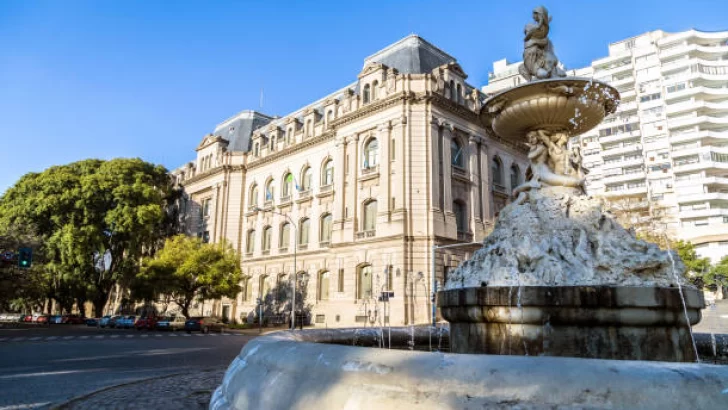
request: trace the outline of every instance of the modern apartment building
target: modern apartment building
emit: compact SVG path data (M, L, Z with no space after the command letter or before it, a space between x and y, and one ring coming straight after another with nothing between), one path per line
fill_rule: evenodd
M478 244L439 250L432 261L432 245L480 242L491 229L495 214L508 202L510 189L523 182L527 165L524 148L494 138L481 126L478 115L484 95L466 81L467 75L453 57L417 36L410 36L366 58L362 70L351 84L281 118L246 110L220 124L198 144L196 159L172 172L187 195L182 208L188 233L211 242L226 241L239 251L244 277L241 294L234 300L210 301L200 308L203 314L214 314L238 320L255 315L258 300L276 303L282 290L289 289L292 276L308 296L303 305L310 306L314 323L323 326L399 325L429 322L431 313L432 274L442 286L447 279L447 273L479 248ZM394 292L382 299L381 291Z
M613 211L620 221L628 225L692 242L700 255L709 257L715 262L728 253L728 31L704 32L693 30L677 33L668 33L658 30L610 44L608 56L593 61L591 66L571 71L570 75L584 76L607 82L618 89L622 99L618 111L607 118L595 129L571 142L580 144L585 165L590 171L587 181L589 194L602 195L611 202ZM488 95L524 82L517 72L518 63L510 64L502 60L495 63L488 85L481 89Z

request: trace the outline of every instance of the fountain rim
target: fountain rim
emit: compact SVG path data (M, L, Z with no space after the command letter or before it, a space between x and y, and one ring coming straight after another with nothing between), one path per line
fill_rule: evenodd
M576 82L583 83L596 83L611 90L618 97L614 100L618 102L620 101L620 94L616 87L614 87L603 81L588 77L566 76L568 77L552 78L527 82L526 82L499 92L485 99L480 113L487 113L487 108L496 100L510 94L517 93L521 90L533 87L537 87L543 85L547 85L550 83ZM607 114L615 113L618 105L618 104L615 104L612 111Z

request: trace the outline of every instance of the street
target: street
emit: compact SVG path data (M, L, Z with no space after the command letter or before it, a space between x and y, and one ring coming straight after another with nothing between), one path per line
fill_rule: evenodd
M93 328L79 325L54 325L30 329L0 329L0 410L47 408L77 396L89 393L102 388L145 378L227 366L247 341L254 337L235 333L188 334L183 332L164 332ZM166 393L172 400L175 393Z

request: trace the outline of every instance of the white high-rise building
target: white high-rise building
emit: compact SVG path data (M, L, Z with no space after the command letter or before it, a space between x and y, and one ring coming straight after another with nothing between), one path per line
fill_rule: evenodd
M579 137L585 165L590 171L586 185L590 194L600 194L612 202L614 212L622 222L657 233L664 232L674 237L692 242L700 255L710 257L714 263L728 253L728 31L706 32L691 30L677 33L654 31L610 44L608 56L593 61L590 67L570 71L569 75L592 77L610 84L618 89L621 95L621 103L617 112L607 118L595 129ZM517 72L518 63L511 64L502 60L494 63L494 71L489 77L489 84L481 89L488 95L524 82Z

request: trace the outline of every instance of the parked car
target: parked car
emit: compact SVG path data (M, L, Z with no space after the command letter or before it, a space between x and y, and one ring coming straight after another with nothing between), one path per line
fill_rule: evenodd
M108 315L104 316L99 320L99 326L102 328L109 326L109 322L112 316Z
M193 331L200 331L203 333L207 333L212 330L217 330L221 332L225 329L226 325L218 318L205 316L206 317L194 317L189 319L185 321L184 329L189 333Z
M108 324L108 326L111 328L121 327L119 324L119 322L125 317L121 316L113 316L109 319Z
M59 324L63 323L63 316L61 315L52 315L50 318L50 323L55 324Z
M134 323L134 327L138 330L142 330L144 329L149 330L153 330L160 319L160 317L154 316L146 316L140 318Z
M35 323L44 324L48 324L49 322L49 316L45 315L40 315L35 318Z
M136 320L136 316L134 315L128 315L117 321L116 327L119 328L130 329L134 327L134 324Z
M174 316L172 317L164 317L159 319L156 324L156 330L164 330L175 331L184 329L186 320L184 316Z
M30 323L28 322L33 322L33 315L25 315L23 318L23 322Z
M75 314L70 314L72 315L65 315L64 318L63 323L68 324L82 324L85 322L85 318L79 315Z
M97 318L87 318L85 321L86 325L90 327L97 327L99 324L99 319Z

